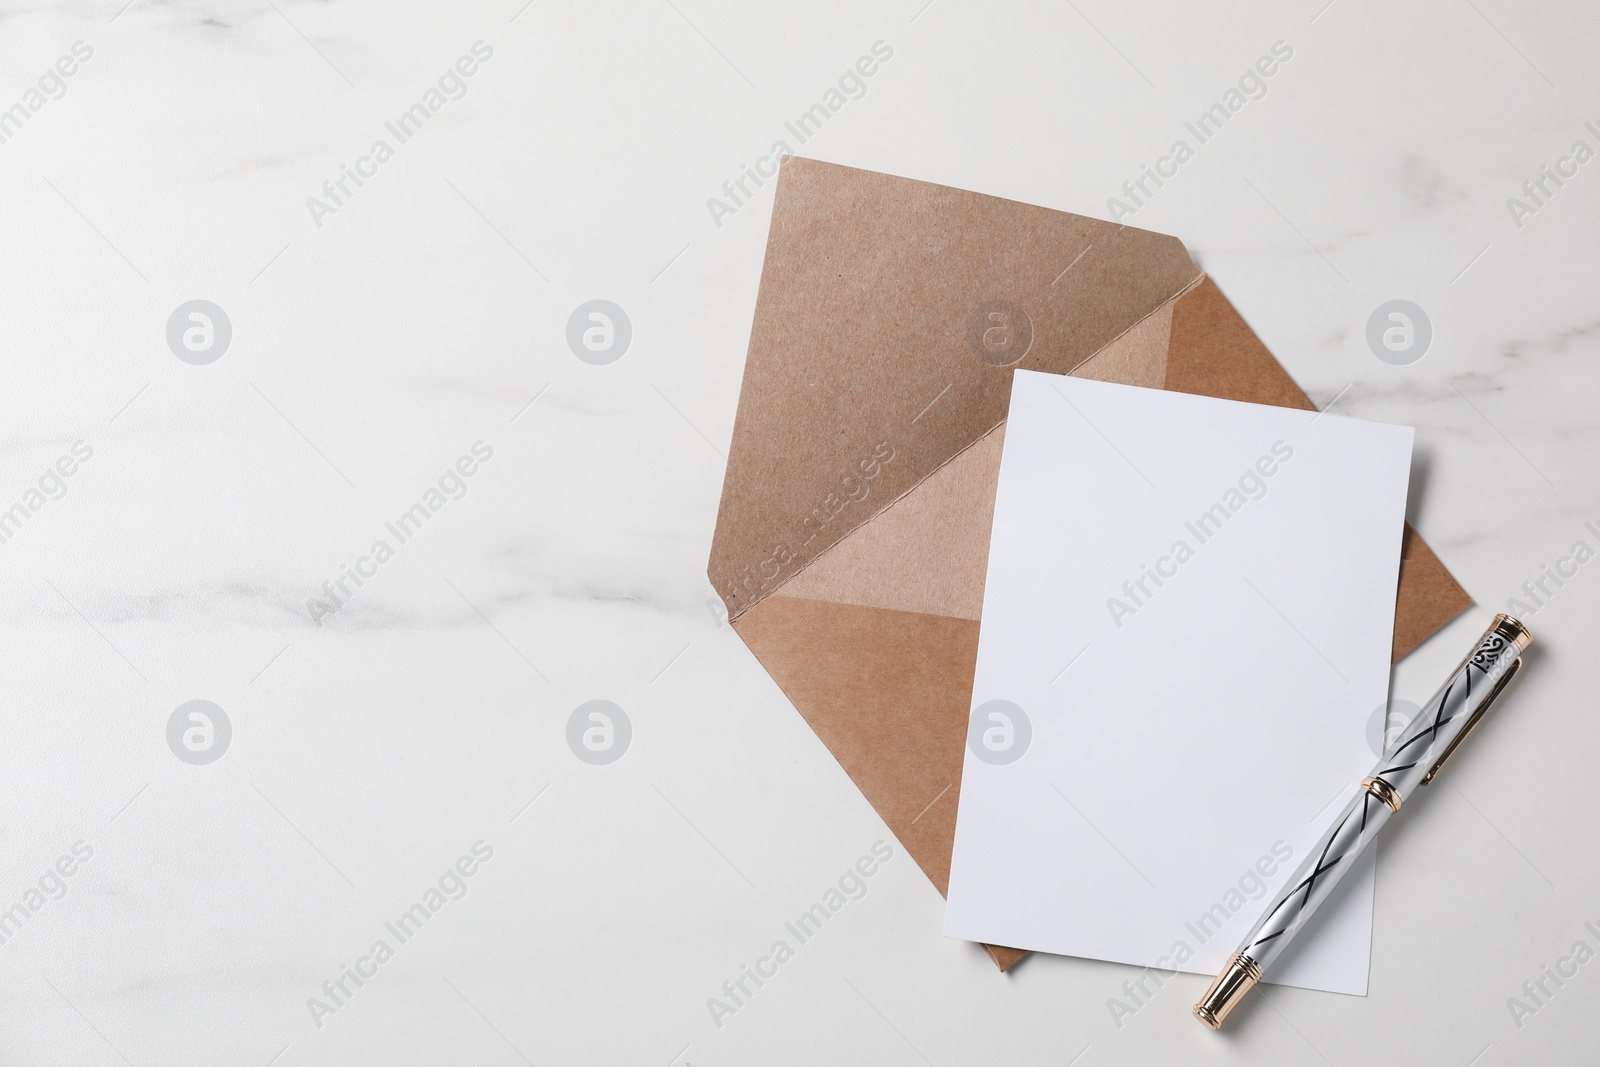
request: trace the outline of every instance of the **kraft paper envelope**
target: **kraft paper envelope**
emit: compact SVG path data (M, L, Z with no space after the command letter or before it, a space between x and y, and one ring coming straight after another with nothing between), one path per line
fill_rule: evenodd
M740 635L942 895L947 890L997 475L1013 367L1303 409L1314 407L1174 237L961 190L793 157L781 169L708 573ZM1397 660L1471 603L1425 542L1406 528L1392 650ZM989 953L1003 970L1026 953L989 945ZM1071 565L1060 558L1037 561L1040 567Z

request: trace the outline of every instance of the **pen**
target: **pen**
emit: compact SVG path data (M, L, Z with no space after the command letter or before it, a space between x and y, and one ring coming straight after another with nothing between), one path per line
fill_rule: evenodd
M1323 903L1415 787L1428 784L1493 703L1522 664L1521 655L1532 643L1532 635L1518 619L1500 613L1467 658L1381 757L1372 773L1362 781L1355 795L1284 886L1192 1011L1204 1025L1215 1030L1279 957L1286 946Z

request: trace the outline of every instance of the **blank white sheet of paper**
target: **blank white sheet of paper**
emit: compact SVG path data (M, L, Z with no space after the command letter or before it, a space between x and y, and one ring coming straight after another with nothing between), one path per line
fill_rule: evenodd
M1305 411L1017 370L1014 379L997 493L947 910L949 937L1193 973L1216 973L1376 760L1367 726L1387 700L1396 594L1413 434L1410 428ZM1367 992L1375 863L1370 851L1266 980L1357 995Z

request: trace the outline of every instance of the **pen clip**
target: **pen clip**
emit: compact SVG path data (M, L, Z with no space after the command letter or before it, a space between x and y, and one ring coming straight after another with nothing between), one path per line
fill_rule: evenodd
M1466 725L1451 742L1439 759L1421 780L1420 784L1425 786L1435 777L1444 764L1479 723L1521 667L1523 660L1519 657L1510 666L1496 684L1485 701L1473 714Z

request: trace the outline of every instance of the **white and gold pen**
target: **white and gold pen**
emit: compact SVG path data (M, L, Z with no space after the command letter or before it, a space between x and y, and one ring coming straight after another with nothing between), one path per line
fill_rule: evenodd
M1225 1018L1280 956L1285 947L1330 895L1357 858L1416 787L1428 784L1486 712L1521 666L1521 655L1533 641L1530 632L1518 619L1501 613L1459 668L1386 751L1371 774L1363 780L1353 798L1281 890L1192 1011L1209 1028L1219 1030Z

